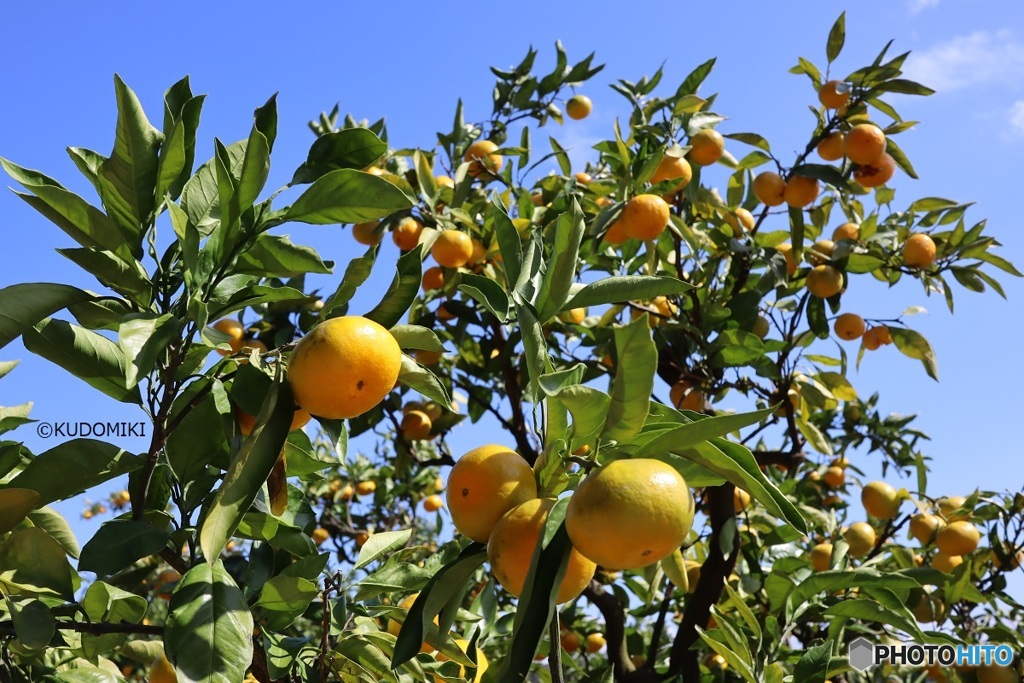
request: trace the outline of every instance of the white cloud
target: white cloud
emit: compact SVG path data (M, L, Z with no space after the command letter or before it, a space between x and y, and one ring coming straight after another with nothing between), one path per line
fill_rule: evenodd
M1009 111L1008 118L1009 123L1014 133L1020 136L1024 136L1024 100L1017 100L1011 107Z
M1004 81L1015 83L1019 81L1019 75L1024 69L1024 44L1017 42L1008 29L993 33L981 31L958 37L924 50L912 53L905 64L905 76L941 92L982 84ZM933 2L936 0L917 0L917 2Z
M916 14L926 9L937 6L941 0L908 0L909 7L911 14Z

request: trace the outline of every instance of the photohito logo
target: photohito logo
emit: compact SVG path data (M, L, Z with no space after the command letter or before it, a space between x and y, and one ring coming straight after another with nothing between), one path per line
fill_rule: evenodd
M849 644L848 654L851 666L859 671L881 664L920 666L937 664L943 666L966 665L971 666L990 665L1007 666L1013 661L1014 653L1010 646L1003 644L965 645L902 643L894 645L875 644L860 636Z

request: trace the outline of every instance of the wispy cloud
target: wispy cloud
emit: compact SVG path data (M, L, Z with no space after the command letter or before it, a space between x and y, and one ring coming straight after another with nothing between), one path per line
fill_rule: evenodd
M1008 115L1008 121L1014 134L1024 138L1024 100L1017 100L1010 108Z
M950 40L911 54L905 65L904 72L907 77L940 91L949 91L981 84L1003 81L1018 82L1020 73L1024 70L1024 44L1018 42L1008 29L997 32L978 31L968 35L955 37ZM938 0L913 0L917 2L933 3Z
M916 14L926 9L937 6L941 0L908 0L908 3L911 14Z

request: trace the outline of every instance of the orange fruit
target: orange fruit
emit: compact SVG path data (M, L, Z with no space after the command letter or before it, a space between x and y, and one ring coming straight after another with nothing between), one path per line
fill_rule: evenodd
M415 602L420 593L417 592L410 595L400 601L398 606L407 612ZM397 637L402 629L402 622L392 619L388 619L387 629L389 633ZM435 651L435 647L424 641L421 645L420 652L429 654ZM435 616L433 622L438 625L438 617Z
M231 346L231 351L217 350L220 355L225 356L240 351L244 343L245 328L238 320L226 318L218 321L213 325L213 328L223 333L227 334L230 338L227 343Z
M591 633L586 636L586 648L587 652L592 654L597 652L606 646L606 640L602 634L598 633Z
M574 308L559 315L560 320L567 323L580 324L584 321L587 315L587 308Z
M788 243L776 245L775 250L784 255L786 263L787 275L792 276L796 271L798 265L792 250L792 245Z
M835 243L843 240L854 241L859 240L859 227L856 223L848 222L839 226L834 230L832 238Z
M862 317L853 313L844 313L836 318L833 328L837 336L844 340L849 341L860 338L865 333L866 325Z
M901 501L896 490L890 485L881 481L876 481L868 484L863 488L861 496L862 504L869 515L880 520L887 520L895 517L898 513Z
M895 160L887 153L883 153L880 159L873 163L858 166L853 173L853 180L865 188L874 188L883 185L893 178L895 173L896 165Z
M642 240L656 239L665 229L669 220L669 206L660 196L649 194L640 194L627 202L617 222L621 224L622 228L629 237Z
M849 556L856 558L867 555L874 548L877 539L875 530L871 525L865 522L858 522L853 524L845 531L844 536L849 545Z
M963 557L955 555L951 556L939 551L932 558L930 564L932 568L945 573L950 573L963 562Z
M621 218L610 225L603 237L604 240L613 245L620 245L626 242L629 238L621 219Z
M810 553L810 561L812 566L815 571L821 572L829 570L830 566L833 547L832 543L822 543L814 546Z
M807 287L810 293L815 296L826 299L838 294L842 289L844 281L842 273L834 267L829 265L818 265L813 268L807 277Z
M863 123L852 127L850 131L846 134L844 147L846 156L854 163L860 165L871 165L880 159L886 148L886 139L884 133L879 127L869 123Z
M489 667L489 663L483 651L478 646L476 649L476 673L473 679L472 683L480 683L485 673ZM456 638L454 642L464 653L468 653L469 648L469 644L468 640ZM443 652L438 652L436 656L436 661L441 662L450 660ZM465 679L466 673L466 668L460 664L460 677ZM438 676L434 676L435 683L445 683L443 678Z
M917 233L910 236L904 244L903 249L904 264L909 267L916 268L928 268L934 263L936 255L936 245L929 235L922 233Z
M819 156L826 161L834 161L844 157L845 136L842 132L836 131L825 137L818 145L816 149Z
M435 260L442 266L453 268L464 266L469 261L473 254L473 246L471 236L457 230L447 229L440 232L431 249L431 253Z
M590 113L592 109L592 103L589 97L577 94L571 97L566 104L566 113L571 119L578 120L586 118Z
M440 304L437 308L435 313L438 320L443 321L448 321L453 320L457 315L445 306L446 305Z
M872 351L884 345L891 344L892 340L887 327L883 325L871 328L866 331L862 338L862 343L865 348Z
M777 173L769 171L765 171L757 175L753 180L752 187L754 193L758 200L767 206L772 207L782 205L785 201L786 181Z
M238 424L240 433L248 437L255 425L256 418L236 407L235 414L236 420ZM300 429L310 422L311 415L299 407L295 412L289 431Z
M575 181L582 185L586 186L593 180L591 174L584 172L577 172L574 176Z
M355 540L356 546L361 548L369 539L372 534L365 531L360 531L355 534Z
M763 340L770 332L770 324L767 318L761 315L758 315L751 330L753 334Z
M356 484L355 490L357 495L362 496L371 494L375 492L377 487L376 483L373 481L367 480L365 481L361 481Z
M837 80L830 80L822 85L818 92L818 98L822 105L829 109L838 109L847 104L851 95L851 90L849 85Z
M692 178L692 169L688 161L683 157L664 154L658 166L650 180L651 183L658 183L668 180L676 180L676 184L673 189L672 193L678 192L687 186Z
M688 155L691 160L701 166L708 166L719 160L724 150L724 139L721 134L713 129L704 129L691 136L689 141L691 146Z
M925 513L918 513L911 517L909 525L909 531L912 537L924 546L931 543L938 531L945 523L940 517Z
M555 499L533 499L519 505L508 511L494 527L487 544L488 559L495 577L506 590L516 597L520 597L528 574L534 550L541 537L547 517L555 503ZM561 604L579 596L593 577L596 565L573 548L570 552L568 565L558 591L556 603Z
M410 251L417 246L423 227L422 223L416 219L411 217L407 217L402 219L392 232L392 237L394 242L402 252Z
M738 488L734 488L734 512L738 514L745 510L749 506L751 499L750 494L745 490Z
M693 497L683 477L674 469L660 460L634 458L614 461L589 474L572 494L566 513L566 530L575 548L583 555L607 569L627 569L643 567L658 561L678 549L689 533L693 520L694 508Z
M177 683L178 680L175 669L168 659L164 651L161 651L151 664L148 675L147 683Z
M435 178L435 182L438 187L444 187L454 189L455 185L454 181L451 177L447 176L438 176Z
M424 291L438 290L443 288L444 284L444 272L442 268L437 266L433 266L424 271L421 283Z
M825 264L831 261L835 246L833 240L823 239L815 242L805 254L805 258L813 265L818 265Z
M839 488L845 484L845 471L843 468L836 466L828 467L823 475L823 479L827 485L833 488Z
M487 542L493 529L500 519L511 509L537 497L537 489L532 469L524 458L504 446L496 445L485 445L469 451L458 460L452 469L448 480L447 503L454 524L460 533L478 542Z
M940 552L949 555L966 555L977 549L980 539L980 533L977 527L969 522L960 520L951 522L946 526L938 531L935 540L935 544Z
M476 140L469 146L464 155L464 161L471 162L468 171L471 176L476 177L497 173L503 167L504 159L502 155L495 153L498 147L492 140Z
M353 226L353 235L358 243L369 246L380 244L383 234L377 230L379 225L379 221L372 221L370 222L358 223Z
M419 440L428 438L432 428L432 422L430 417L424 412L417 410L411 410L403 416L400 426L402 434L408 439L413 440Z
M960 521L968 521L971 517L971 513L958 513L957 511L963 507L966 502L966 498L962 496L941 497L936 502L937 507L942 516L947 522Z
M487 250L483 243L473 237L472 241L473 249L471 257L467 264L471 266L477 265L483 263L486 259Z
M388 331L376 322L359 316L346 316L331 319L319 324L299 341L289 360L288 376L297 405L312 415L332 419L350 418L363 414L381 402L396 385L401 367L402 354L398 343Z
M820 191L820 184L817 179L801 176L793 176L786 183L784 194L784 200L790 207L801 208L808 206L813 203L818 196Z
M579 635L572 631L562 631L560 638L560 642L563 649L570 654L578 651L581 645L581 639Z
M414 353L415 360L419 363L427 366L436 364L440 359L444 353L438 351L416 350Z
M427 512L434 512L440 510L443 506L443 500L438 494L431 494L424 499L423 504L424 510Z
M703 412L705 409L705 395L702 390L696 388L689 390L678 407L681 409L696 412Z
M670 389L670 401L674 408L680 408L687 392L691 389L691 385L687 380L679 379Z
M985 664L978 667L975 671L978 683L1020 683L1020 677L1014 669L996 664Z

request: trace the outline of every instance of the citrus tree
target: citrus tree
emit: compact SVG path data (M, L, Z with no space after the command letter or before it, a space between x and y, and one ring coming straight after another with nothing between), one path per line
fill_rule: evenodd
M56 283L17 284L0 290L0 343L17 340L112 400L137 406L151 423L149 450L132 454L107 441L77 437L36 455L13 437L0 445L0 678L7 681L552 681L1018 680L1019 666L853 668L846 655L850 641L1022 644L1021 607L1005 589L1024 552L1024 494L1012 491L931 492L922 435L910 417L886 416L849 381L850 367L890 343L937 379L937 363L928 341L882 299L867 310L846 310L843 293L869 279L943 295L952 312L954 287L1003 293L994 271L1020 276L962 202L933 197L898 202L894 187L918 176L894 138L912 127L887 101L891 94L928 95L930 89L900 77L904 53L834 77L846 33L842 16L828 35L825 73L803 57L792 71L810 80L806 148L784 159L761 134L734 131L701 89L715 61L703 62L675 90L662 87L661 74L611 85L628 101L628 115L580 169L554 137L536 144L539 129L589 115L590 99L570 92L602 70L590 57L571 65L560 44L551 73L534 74L535 50L513 69L497 70L491 119L470 123L460 103L451 130L423 149L389 147L386 127L327 112L311 124L316 139L285 189L265 191L277 126L274 98L256 110L249 138L228 145L215 139L213 157L194 169L202 101L184 78L165 93L162 129L153 127L129 86L115 78L118 117L112 154L68 148L99 198L91 203L39 172L0 159L28 202L78 245L58 250L98 280L98 292ZM340 265L280 234L287 223L346 227L366 250ZM128 487L84 512L104 520L83 546L51 504L126 475ZM393 253L400 250L392 283L370 310L355 310L353 297ZM3 409L0 428L8 432L30 421L27 406ZM305 276L340 274L326 291L310 290ZM447 441L456 431L478 447L454 454ZM879 476L902 477L898 491Z

